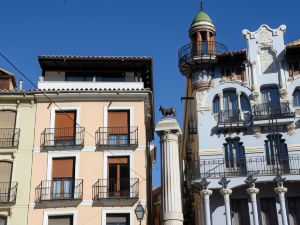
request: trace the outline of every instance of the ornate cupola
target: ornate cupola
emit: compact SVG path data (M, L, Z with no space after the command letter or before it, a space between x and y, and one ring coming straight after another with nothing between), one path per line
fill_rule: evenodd
M190 43L184 46L180 49L178 54L179 58L179 68L182 74L188 78L192 78L192 84L193 90L207 88L212 85L211 81L213 77L214 71L214 64L216 63L218 54L221 54L227 51L227 47L220 43L216 42L215 35L216 37L216 29L211 19L205 11L204 13L203 4L201 2L201 10L197 14L191 24L189 31Z

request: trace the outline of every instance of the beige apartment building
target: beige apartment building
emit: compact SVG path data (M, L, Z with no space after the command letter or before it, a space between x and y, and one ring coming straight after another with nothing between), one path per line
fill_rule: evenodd
M130 225L139 224L134 210L139 202L150 214L150 195L152 186L151 175L150 143L153 139L153 127L152 58L148 57L113 57L91 56L39 56L39 63L42 70L42 74L38 82L39 91L35 92L36 110L31 187L28 220L29 225L115 225L119 224ZM147 224L146 212L141 224Z
M29 91L23 91L22 88L16 90L16 80L13 74L1 68L0 69L0 225L19 225L26 224L28 211L32 158L32 152L34 136L35 110L36 110L33 93Z

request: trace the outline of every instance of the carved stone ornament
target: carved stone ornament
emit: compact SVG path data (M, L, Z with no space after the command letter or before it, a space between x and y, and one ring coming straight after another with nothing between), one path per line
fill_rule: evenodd
M257 91L253 91L252 93L253 99L256 104L258 104L259 100L259 92Z
M250 188L255 188L255 183L257 179L258 178L254 178L253 174L252 174L248 176L245 181L246 184L249 185Z
M283 187L283 183L285 182L286 178L284 178L279 174L272 180L275 182L276 182L278 187Z
M257 35L257 42L262 45L264 46L268 46L272 44L272 31L270 31L264 26L263 25Z
M264 48L260 50L260 55L261 67L261 71L263 74L274 73L276 69L275 67L276 57L274 52L269 48Z
M257 138L259 138L261 134L261 130L260 126L253 126L254 137L255 136Z
M288 135L292 136L293 135L296 133L295 128L296 130L295 124L291 123L293 124L288 125L287 127L287 131Z
M287 100L288 98L288 93L286 89L285 88L281 88L283 89L280 89L280 96L283 100Z
M196 95L197 111L201 111L204 106L204 102L206 95L208 91L206 90L200 90L202 91L198 91L197 90Z
M217 183L222 186L222 189L227 189L228 185L230 181L229 179L228 181L226 177L222 177L220 181Z
M210 184L209 180L208 182L206 178L203 178L200 182L201 189L203 190L207 190L208 189L208 185Z

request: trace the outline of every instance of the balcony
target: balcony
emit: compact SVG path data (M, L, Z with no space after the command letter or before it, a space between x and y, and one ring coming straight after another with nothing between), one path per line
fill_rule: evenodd
M279 125L292 123L294 120L294 116L295 116L294 112L291 112L288 102L283 102L277 106L273 104L267 103L266 103L255 105L252 111L253 123L255 125L263 125L268 126L273 121Z
M107 148L111 149L130 148L136 148L138 145L138 127L134 126L132 127L100 127L96 132L96 144L100 149Z
M93 192L93 199L95 205L104 206L130 206L134 205L137 201L139 197L139 178L124 179L120 178L118 179L100 179L92 186Z
M17 148L18 148L19 142L20 133L20 129L18 128L0 128L0 148L6 149Z
M76 128L70 127L72 128L47 128L42 132L41 137L41 147L43 148L47 148L54 147L52 148L61 147L82 147L84 146L84 142L85 128L81 127L74 127Z
M52 207L65 206L63 207L78 205L82 201L83 193L83 179L56 179L54 180L46 180L41 182L35 189L35 202L44 206L48 207Z
M184 46L180 49L178 53L179 63L179 67L182 73L184 74L193 67L202 63L205 62L215 61L217 55L227 52L228 50L226 46L220 43L212 41L201 41L199 42L192 42Z
M236 130L241 129L245 129L248 124L249 124L250 120L250 113L245 113L239 110L223 110L225 111L220 111L218 115L218 126L219 130L228 131L226 130L234 129Z
M0 205L12 205L16 203L17 188L18 184L17 182L0 182Z
M251 157L243 159L232 161L227 161L224 159L215 159L201 160L195 161L189 164L189 169L190 173L189 176L191 180L198 180L203 178L218 179L224 176L229 177L244 177L248 176L252 174L255 176L274 176L278 174L282 174L286 175L291 174L300 175L300 155L291 155L286 158L278 159L273 159L262 157Z
M188 133L191 134L197 134L197 129L198 125L197 122L197 118L195 116L191 116L190 118L189 116L188 123Z

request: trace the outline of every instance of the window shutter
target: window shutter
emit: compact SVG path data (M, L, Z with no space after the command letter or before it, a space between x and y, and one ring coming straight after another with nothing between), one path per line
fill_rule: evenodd
M4 162L0 162L0 182L11 182L12 165L14 165L10 162L6 162L2 161Z
M2 110L4 111L0 111L0 128L15 128L16 114L16 112L14 111L6 110Z
M75 159L73 158L61 158L57 159L53 159L52 164L52 177L53 179L58 178L74 178L74 171Z
M228 151L228 144L226 144L228 143L224 144L224 148L225 158L226 168L230 167L229 166L229 162Z
M71 225L73 224L73 220L72 216L59 216L55 217L49 217L48 220L48 225Z
M128 134L129 124L129 111L109 111L108 114L108 121L109 133L112 134Z

